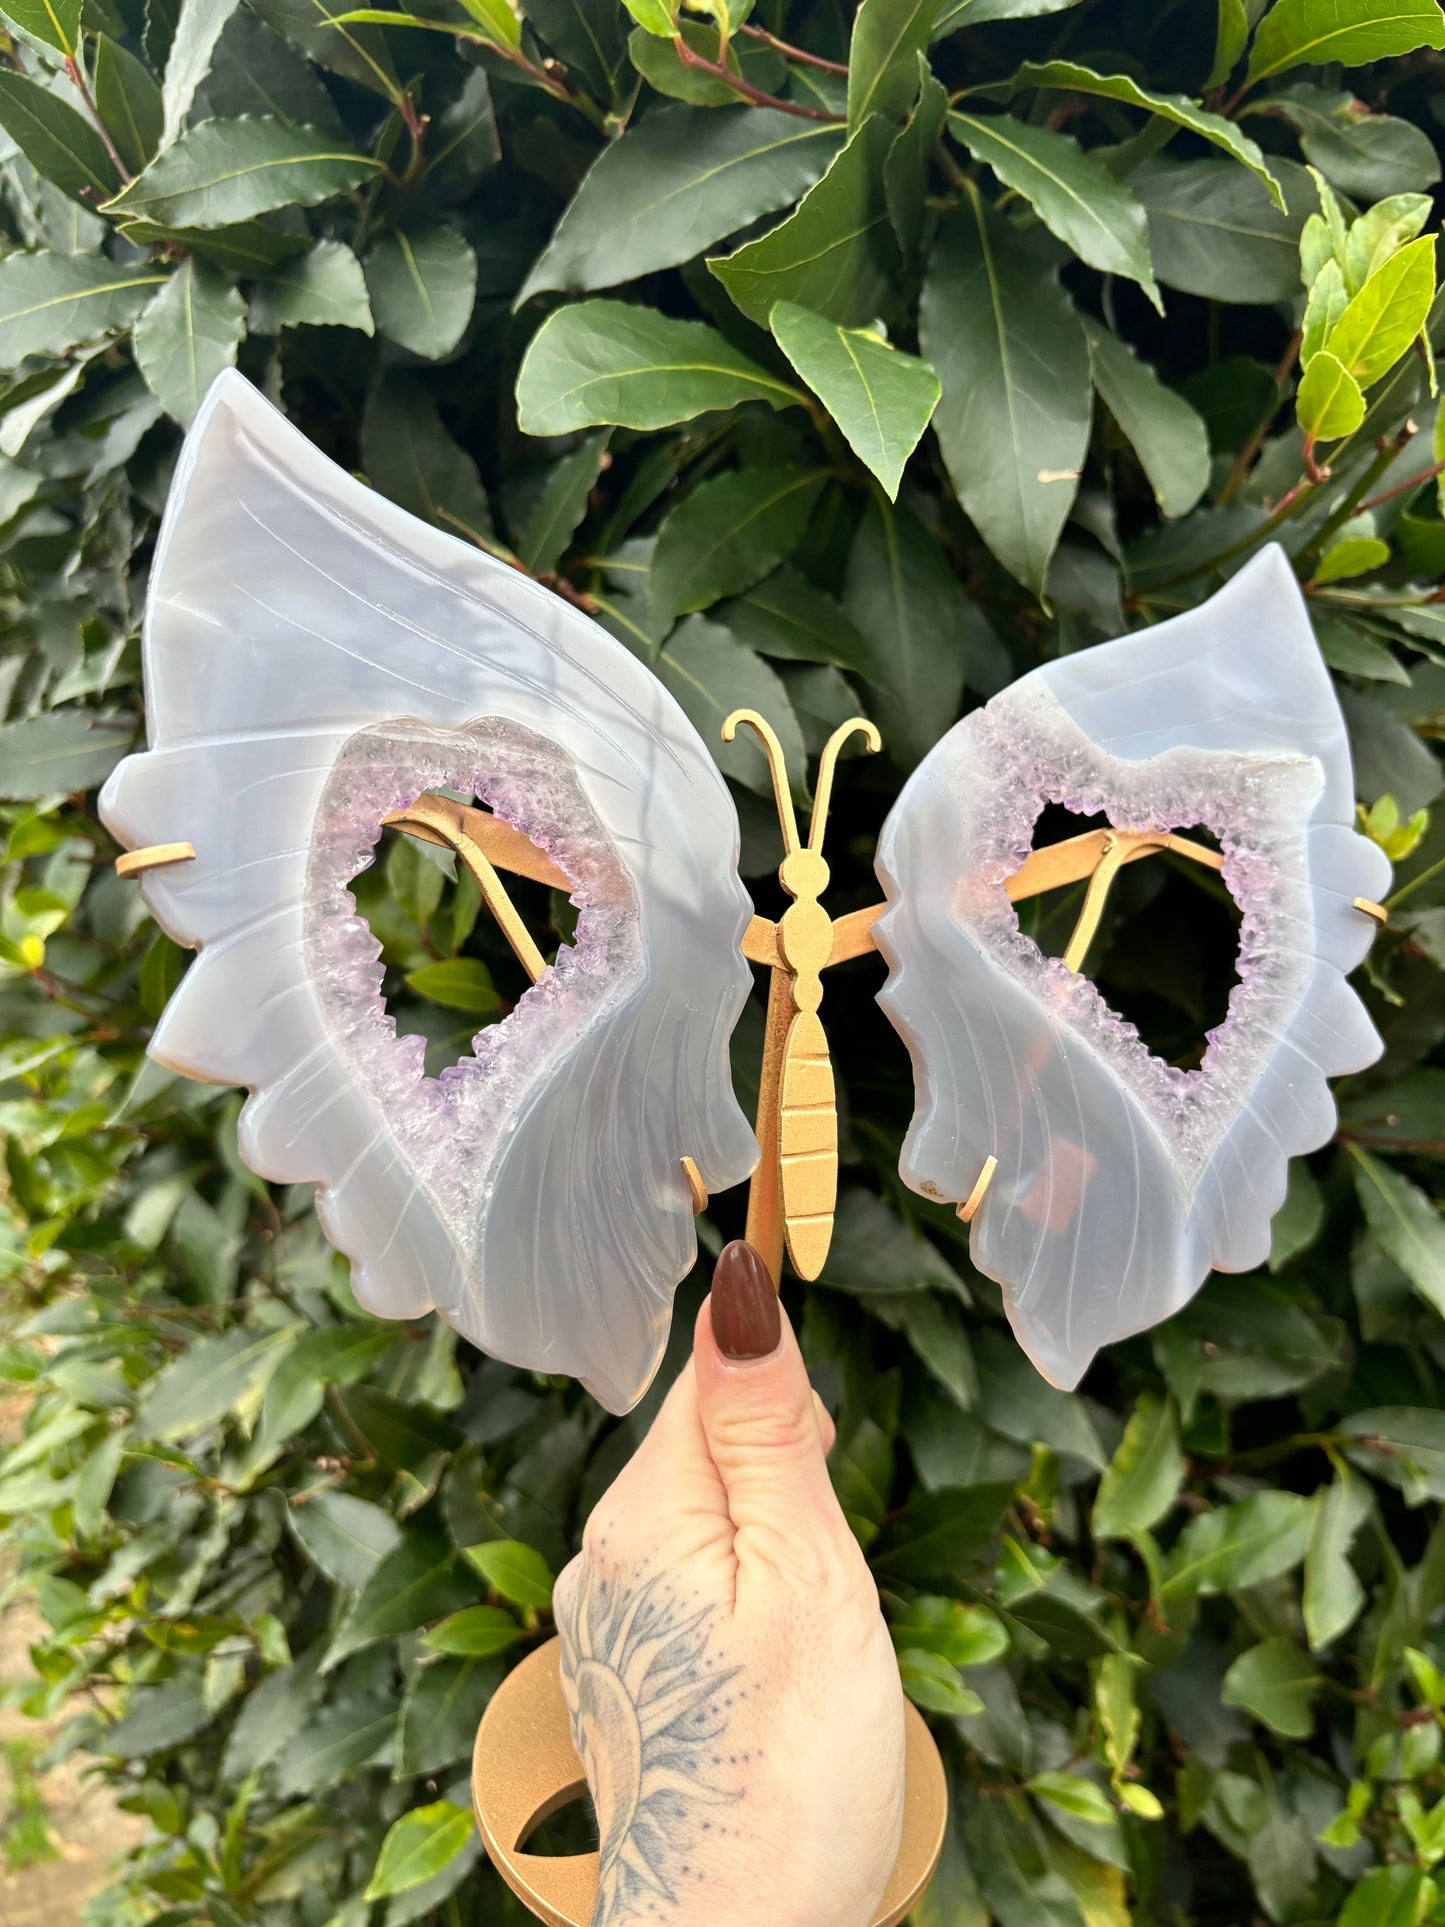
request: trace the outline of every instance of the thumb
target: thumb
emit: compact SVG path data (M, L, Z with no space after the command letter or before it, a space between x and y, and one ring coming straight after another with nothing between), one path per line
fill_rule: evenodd
M695 1373L699 1409L708 1448L722 1483L736 1534L774 1531L791 1537L805 1531L809 1515L843 1523L825 1464L825 1444L815 1400L797 1342L760 1254L743 1240L726 1245L715 1266L711 1295L700 1312L695 1333Z

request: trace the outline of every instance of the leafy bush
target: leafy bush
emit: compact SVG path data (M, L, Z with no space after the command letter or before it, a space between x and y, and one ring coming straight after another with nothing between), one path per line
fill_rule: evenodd
M835 1478L884 1589L910 1692L934 1717L956 1796L943 1868L915 1918L928 1927L1445 1920L1443 1783L1445 1232L1428 1188L1445 1139L1445 832L1427 827L1445 693L1445 533L1433 478L1445 454L1429 341L1441 330L1430 219L1445 25L1435 0L1095 0L819 0L706 1L681 20L666 0L439 0L439 19L280 0L7 0L0 317L0 715L4 1381L34 1397L24 1437L0 1459L0 1520L50 1627L23 1701L37 1715L79 1706L67 1735L153 1824L94 1916L105 1927L395 1927L522 1918L480 1856L465 1809L469 1741L504 1667L548 1632L549 1580L655 1405L612 1424L575 1388L474 1357L437 1322L384 1326L360 1314L301 1188L269 1190L237 1162L237 1096L168 1077L142 1052L185 961L114 873L90 793L139 732L137 616L178 435L215 372L235 362L327 451L412 511L555 585L653 665L708 738L736 703L773 718L797 778L835 720L866 708L892 757L844 767L832 837L835 913L872 899L871 848L897 781L958 713L1035 662L1192 607L1271 534L1292 556L1350 720L1366 829L1402 867L1367 982L1386 1058L1342 1091L1339 1142L1293 1169L1267 1273L1214 1280L1170 1325L1104 1355L1076 1397L1036 1380L950 1213L900 1191L895 1161L912 1100L905 1056L874 1007L875 964L835 972L826 1001L847 1117L838 1241L819 1289L787 1288L819 1383L840 1417ZM441 1064L521 988L469 885L419 845L392 840L356 895L384 943L392 1007ZM1102 990L1175 1062L1195 1062L1229 985L1235 926L1209 879L1154 860L1124 877L1092 960ZM743 741L724 751L760 907L775 912L777 839L760 758ZM1078 900L1032 908L1038 941L1059 949ZM756 1081L758 1009L738 1035L739 1086ZM569 906L537 893L527 913L565 937ZM740 1199L720 1198L706 1243L740 1230Z

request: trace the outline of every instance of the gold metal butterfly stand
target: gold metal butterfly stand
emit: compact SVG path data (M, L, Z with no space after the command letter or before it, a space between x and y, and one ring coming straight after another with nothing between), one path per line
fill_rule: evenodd
M741 942L746 957L771 972L756 1122L760 1159L750 1185L745 1234L779 1284L784 1246L799 1277L810 1281L822 1271L832 1236L838 1168L836 1093L827 1039L820 1017L824 971L875 949L874 928L882 902L833 920L820 903L831 876L822 852L838 756L851 737L861 735L869 754L881 748L875 725L857 717L836 728L823 748L806 842L800 837L780 739L762 716L746 708L729 716L721 733L728 742L744 724L758 735L768 760L784 845L779 881L792 902L778 921L754 915ZM542 1822L587 1791L559 1683L559 1642L553 1639L523 1659L493 1696L478 1732L471 1786L478 1826L493 1864L527 1907L550 1927L587 1927L593 1918L599 1873L598 1855L549 1856L527 1853L524 1845ZM548 967L508 893L500 873L519 875L567 893L569 880L522 832L486 811L429 793L385 821L416 838L453 851L471 872L491 913L534 984ZM1004 886L1013 903L1087 879L1085 898L1063 960L1073 972L1081 969L1119 869L1160 850L1218 871L1221 855L1173 832L1104 828L1032 852ZM872 1927L892 1927L903 1920L927 1885L941 1851L947 1812L947 1787L938 1750L921 1715L907 1706L905 1815L899 1857ZM118 874L129 877L196 857L191 843L179 842L133 850L116 861ZM982 1207L998 1163L990 1154L957 1216L969 1223ZM679 1155L697 1213L710 1202L692 1157ZM1361 897L1353 907L1383 923L1385 909Z

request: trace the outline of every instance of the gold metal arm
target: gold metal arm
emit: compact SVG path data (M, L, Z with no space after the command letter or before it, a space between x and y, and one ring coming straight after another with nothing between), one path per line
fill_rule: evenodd
M477 836L472 834L472 821L478 817L493 825L499 821L440 796L425 795L406 809L390 815L383 821L400 829L421 831L427 840L453 849L475 878L484 901L534 985L548 966ZM535 848L524 838L529 850Z

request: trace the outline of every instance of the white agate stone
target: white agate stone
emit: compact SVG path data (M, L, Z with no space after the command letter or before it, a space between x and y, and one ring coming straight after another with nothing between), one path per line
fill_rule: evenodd
M973 1262L1001 1284L1014 1332L1044 1377L1072 1389L1100 1346L1162 1321L1191 1297L1210 1269L1250 1270L1269 1255L1271 1218L1285 1197L1288 1159L1326 1143L1337 1121L1326 1078L1363 1070L1381 1053L1380 1039L1345 976L1366 954L1375 926L1351 901L1383 895L1391 872L1382 851L1354 832L1354 789L1343 718L1286 556L1271 546L1205 605L1152 629L1053 661L1027 675L950 730L914 773L890 813L876 862L890 904L875 929L891 973L880 1000L911 1051L918 1105L900 1163L905 1182L928 1197L965 1200L991 1154L999 1165L970 1231ZM1003 884L1027 857L1039 812L1050 801L1125 829L1209 827L1225 852L1223 875L1242 913L1236 989L1197 1071L1179 1071L1155 1057L1085 976L1072 974L1023 935Z
M693 1157L709 1191L739 1183L757 1162L757 1144L732 1094L727 1044L751 985L738 945L751 908L737 875L738 823L727 789L703 742L655 677L595 623L519 573L410 516L333 465L236 373L215 382L181 456L153 564L143 643L150 749L123 762L104 789L102 817L127 846L191 840L196 860L146 873L141 886L154 917L178 941L202 950L158 1024L151 1055L188 1075L251 1086L239 1137L247 1164L273 1181L315 1181L326 1235L352 1260L355 1293L372 1312L401 1319L434 1308L474 1342L515 1365L578 1376L610 1410L626 1411L645 1391L665 1347L673 1290L696 1256L692 1199L679 1159ZM426 1078L421 1038L399 1038L382 1004L379 951L346 886L371 860L385 814L440 786L481 798L545 849L568 877L579 912L576 943L456 1067Z

